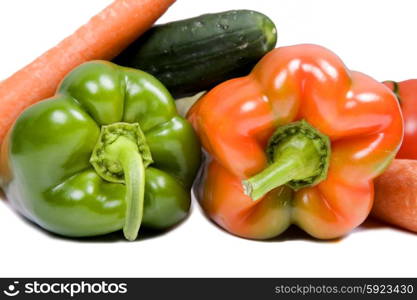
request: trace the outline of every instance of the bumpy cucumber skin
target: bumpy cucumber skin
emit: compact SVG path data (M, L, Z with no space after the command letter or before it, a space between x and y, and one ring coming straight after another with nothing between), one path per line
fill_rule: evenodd
M193 18L156 26L151 29L116 58L115 62L122 65L143 70L152 74L160 80L176 98L190 95L213 87L224 80L247 75L253 67L264 55L275 47L277 39L277 33L274 23L266 16L258 12L247 10L234 10L213 14L207 14Z

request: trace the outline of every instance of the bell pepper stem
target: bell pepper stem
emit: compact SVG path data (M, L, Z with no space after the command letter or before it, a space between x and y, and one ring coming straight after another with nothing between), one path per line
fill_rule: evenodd
M285 184L295 190L308 186L314 185L326 178L330 154L330 143L328 137L322 134L305 121L298 121L278 128L270 140L267 149L267 153L270 164L264 170L248 179L242 181L244 193L256 201L275 188Z
M123 169L125 178L126 192L125 198L126 204L125 225L124 223L123 231L124 235L127 240L132 241L136 239L140 228L143 216L144 197L145 187L145 169L141 155L136 151L131 151L128 147L121 150L119 159Z
M109 170L112 170L121 176L121 182L125 184L126 188L125 199L126 206L125 221L123 228L123 232L126 239L132 241L136 239L140 228L143 216L144 197L145 187L145 167L142 155L140 153L137 144L126 136L119 136L110 144L109 144L102 150L103 154L103 161L107 162Z
M136 239L142 222L144 206L145 180L145 169L153 162L150 150L146 142L145 137L138 123L116 123L108 125L102 126L100 136L91 156L90 162L100 177L107 181L121 184L125 184L126 188L125 200L126 206L125 222L123 228L125 238L132 241Z
M277 161L270 165L261 172L257 174L249 179L242 182L245 194L249 196L255 201L261 198L267 193L273 189L279 186L283 185L292 180L300 176L305 171L301 168L298 168L299 166L295 158L291 158L287 160L281 159Z

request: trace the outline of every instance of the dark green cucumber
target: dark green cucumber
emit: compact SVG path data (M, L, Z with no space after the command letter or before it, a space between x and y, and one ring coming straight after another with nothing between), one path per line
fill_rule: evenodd
M228 79L246 75L252 68L266 53L274 48L277 40L277 33L274 23L266 16L258 12L246 10L235 10L213 14L208 14L193 18L156 26L152 28L144 35L137 40L114 60L118 64L143 70L152 74L160 80L175 97L187 96L213 87L217 84Z

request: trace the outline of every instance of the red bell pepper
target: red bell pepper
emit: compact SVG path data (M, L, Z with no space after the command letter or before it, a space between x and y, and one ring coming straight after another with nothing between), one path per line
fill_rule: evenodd
M401 107L403 115L404 121L404 139L400 149L397 155L397 158L404 159L412 159L417 160L417 79L412 79L400 82L388 81L384 82L396 95Z
M313 236L322 239L336 238L344 235L363 222L370 212L374 195L373 179L382 173L392 160L399 148L403 133L401 111L394 94L382 84L361 73L349 71L338 57L327 49L314 45L297 45L274 49L262 59L248 76L227 81L214 88L192 107L188 116L201 139L204 147L210 156L199 189L199 200L204 210L211 219L233 234L247 238L260 239L272 238L280 234L291 224L295 224Z

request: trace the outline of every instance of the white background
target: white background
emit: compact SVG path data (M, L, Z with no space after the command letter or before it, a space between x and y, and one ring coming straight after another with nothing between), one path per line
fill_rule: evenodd
M208 221L202 214L198 205L194 203L191 215L186 221L165 235L144 239L131 243L124 241L120 233L104 238L75 241L52 236L25 221L12 211L6 202L0 200L0 276L14 277L35 276L102 276L106 277L123 276L135 277L192 276L269 276L278 277L301 276L417 276L417 236L373 221L368 221L348 236L340 240L328 242L317 241L298 231L292 231L273 241L262 242L246 240L229 235ZM204 13L243 8L257 10L270 16L277 25L279 35L278 42L280 46L301 43L315 43L328 47L339 55L350 68L364 72L380 80L403 80L417 76L416 1L412 0L356 0L235 0L209 1L179 0L158 22L163 22L195 16ZM0 80L5 78L68 35L111 1L104 0L0 0Z

